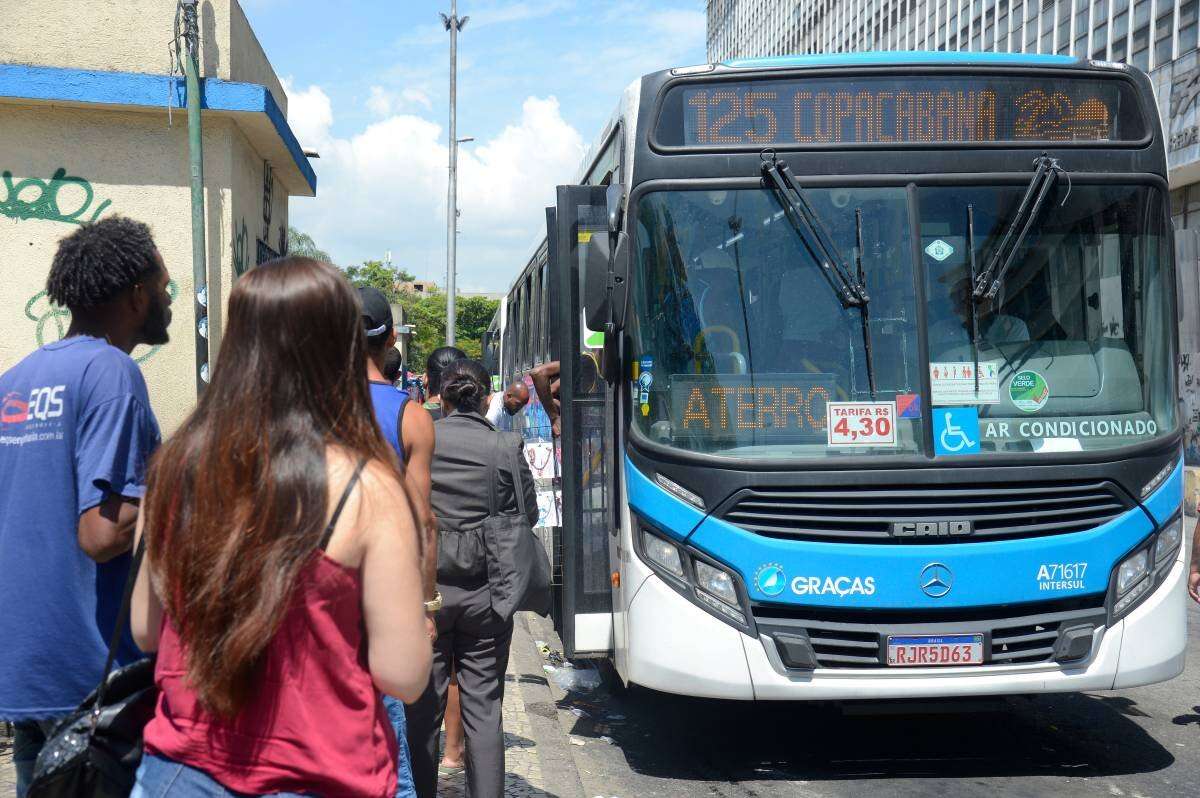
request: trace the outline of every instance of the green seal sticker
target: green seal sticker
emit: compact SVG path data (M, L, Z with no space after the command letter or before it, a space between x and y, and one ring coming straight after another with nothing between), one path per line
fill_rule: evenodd
M1009 386L1009 395L1012 402L1017 408L1025 412L1036 412L1042 408L1048 400L1050 395L1049 387L1046 381L1039 373L1027 370L1019 372L1012 377Z

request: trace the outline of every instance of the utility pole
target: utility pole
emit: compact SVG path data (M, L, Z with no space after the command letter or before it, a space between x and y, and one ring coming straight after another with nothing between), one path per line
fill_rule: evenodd
M197 9L198 0L180 0L177 11L176 48L182 62L186 80L186 101L188 128L191 196L194 314L196 320L195 337L197 395L203 393L209 381L209 359L207 305L207 275L201 113L201 95L198 58L199 44ZM182 35L184 46L180 52L178 21L182 15Z
M456 131L456 70L457 36L470 17L457 18L456 0L451 0L452 7L450 15L440 14L445 28L450 34L450 91L449 114L449 152L447 234L447 297L446 346L455 346L456 304L456 258L457 212L456 192L457 184L457 150L459 142Z

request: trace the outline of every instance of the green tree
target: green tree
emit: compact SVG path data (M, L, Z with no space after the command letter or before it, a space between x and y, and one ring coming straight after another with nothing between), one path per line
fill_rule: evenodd
M445 341L446 319L445 297L439 293L435 292L427 295L420 295L413 293L402 293L400 301L404 309L406 323L414 327L414 333L410 341L409 350L410 368L418 372L423 372L428 355L435 349L443 345Z
M397 277L395 271L386 267L380 260L368 260L359 265L352 265L345 268L346 277L357 287L374 287L386 294L391 302L399 302L399 293L396 287Z
M459 297L456 309L456 322L455 327L457 344L469 357L477 359L481 357L481 345L482 339L499 305L499 301L480 297Z
M287 237L288 254L307 257L326 262L333 263L327 252L320 249L309 235L289 226Z
M372 286L383 292L391 302L403 306L406 323L415 329L409 344L409 369L423 373L427 356L435 349L444 345L446 329L446 296L435 290L425 295L398 290L398 282L410 282L416 278L402 269L389 269L381 261L369 260L359 265L346 267L345 272L349 280L356 286ZM478 297L460 297L456 308L456 345L472 358L480 358L482 338L499 305L499 301Z

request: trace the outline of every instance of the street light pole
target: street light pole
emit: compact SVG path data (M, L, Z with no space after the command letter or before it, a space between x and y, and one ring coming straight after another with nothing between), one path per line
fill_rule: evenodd
M451 0L452 6L450 15L440 14L445 28L450 34L450 88L448 198L447 223L447 295L446 346L455 346L456 304L456 262L457 206L456 196L457 182L457 150L459 141L456 132L456 70L457 36L470 17L457 18L456 0Z
M188 129L191 200L194 312L196 321L195 338L197 395L202 394L207 387L210 369L209 360L207 307L207 274L203 166L203 143L201 125L201 94L199 68L198 0L182 0L177 7L176 24L176 48L185 76Z

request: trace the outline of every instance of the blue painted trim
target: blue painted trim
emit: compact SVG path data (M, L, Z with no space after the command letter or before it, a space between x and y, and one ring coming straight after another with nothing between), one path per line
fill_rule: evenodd
M1172 473L1157 490L1152 493L1143 503L1146 510L1154 519L1160 525L1170 519L1181 507L1184 497L1183 463L1182 458L1178 465Z
M631 509L642 518L654 524L658 529L679 540L685 539L705 518L705 514L669 493L637 469L626 455L624 464L627 496Z
M689 539L689 544L731 566L744 580L751 600L795 606L882 608L984 607L1101 594L1107 590L1111 571L1119 559L1154 530L1149 517L1141 508L1135 508L1105 524L1083 532L1018 540L932 545L853 544L784 540L756 535L710 515ZM922 570L934 563L944 564L953 574L952 590L938 599L922 592ZM767 596L756 584L755 574L767 564L779 564L787 578L787 588L779 596ZM796 592L794 579L818 579L822 593ZM1061 575L1063 565L1077 574L1079 563L1087 563L1082 577ZM833 579L833 590L825 593L826 579ZM1059 585L1077 579L1081 584Z
M164 107L170 102L179 109L186 108L186 87L183 78L149 74L82 70L13 64L0 64L0 96L40 101L133 106ZM201 107L207 110L265 114L292 157L310 189L316 193L316 175L278 105L268 89L262 85L207 78L202 80Z
M1064 55L1050 55L999 53L965 53L938 51L919 51L877 52L873 51L858 53L801 55L793 55L773 57L731 59L721 63L730 68L761 69L792 67L852 66L878 65L949 64L965 66L977 65L1052 66L1066 66L1082 63L1080 59Z

